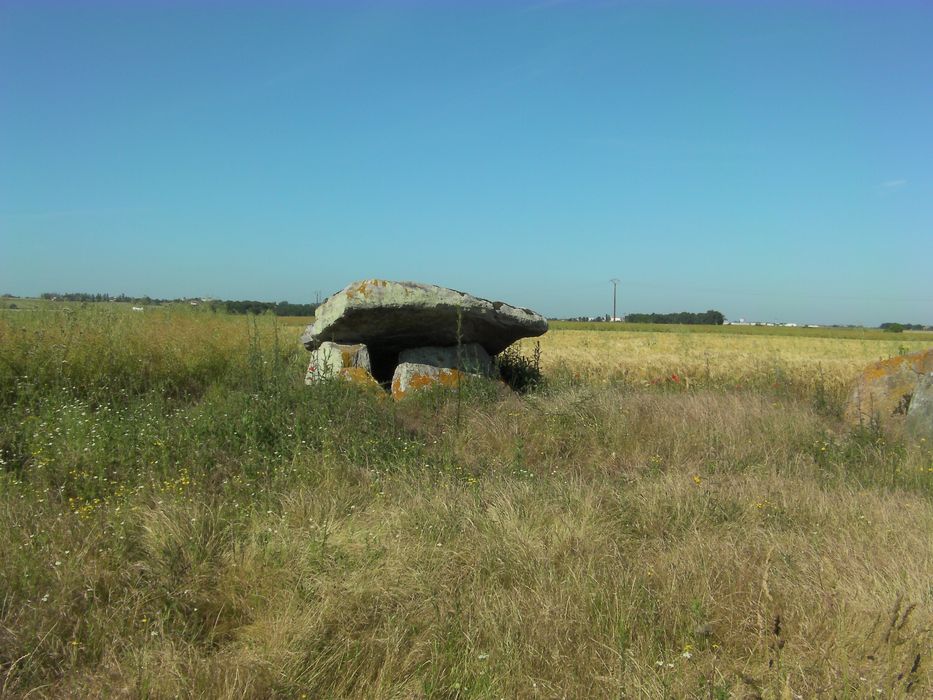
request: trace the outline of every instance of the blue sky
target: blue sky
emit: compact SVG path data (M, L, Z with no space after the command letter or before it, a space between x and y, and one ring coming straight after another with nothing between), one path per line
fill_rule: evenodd
M261 2L0 2L0 291L26 296L52 290L306 301L368 276L427 281L527 306L553 317L611 312L611 277L620 278L619 311L721 310L730 318L871 324L892 320L933 324L933 3L881 2Z

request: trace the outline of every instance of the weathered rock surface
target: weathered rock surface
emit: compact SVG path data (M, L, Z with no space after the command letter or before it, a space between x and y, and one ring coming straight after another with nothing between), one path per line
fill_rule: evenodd
M313 382L336 377L345 369L359 369L371 376L371 364L368 350L365 344L339 344L331 342L324 342L312 352L312 356L309 363L305 381L309 384Z
M923 439L933 445L933 373L928 373L920 379L915 388L908 411L906 425L909 434L918 439Z
M846 406L845 417L851 424L866 424L876 421L886 422L894 417L907 415L910 406L919 381L923 376L933 372L933 348L922 352L892 358L873 363L864 370L857 380L851 392Z
M452 368L443 368L425 364L409 363L403 363L398 365L394 373L391 386L392 399L399 400L419 391L433 387L439 386L451 389L457 389L465 378L478 375L471 375Z
M357 366L355 367L346 367L339 370L336 377L340 379L362 387L376 391L380 396L385 397L386 395L381 385L375 379L369 371L362 367Z
M367 280L351 284L329 298L316 309L316 321L305 330L301 340L310 351L327 341L338 343L364 343L369 347L373 373L378 380L385 381L392 377L402 351L427 346L447 347L475 343L481 345L489 355L495 355L520 338L542 335L547 329L547 320L533 311L483 299L458 291L437 286L410 282L397 282L382 280Z
M423 364L443 368L450 368L491 377L493 370L492 360L484 348L479 343L471 343L460 346L441 347L435 346L413 348L402 351L399 355L399 363Z

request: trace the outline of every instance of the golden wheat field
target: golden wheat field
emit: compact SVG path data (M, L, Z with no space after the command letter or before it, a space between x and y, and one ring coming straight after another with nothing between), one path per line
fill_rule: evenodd
M540 339L542 367L546 370L562 369L592 380L625 380L647 382L666 379L674 374L686 381L725 383L737 383L772 378L792 379L796 383L812 386L821 380L835 387L851 382L863 366L876 360L917 351L930 346L932 341L908 337L894 337L885 340L798 336L783 334L738 334L687 332L624 332L551 330ZM535 342L526 340L520 344L527 353Z

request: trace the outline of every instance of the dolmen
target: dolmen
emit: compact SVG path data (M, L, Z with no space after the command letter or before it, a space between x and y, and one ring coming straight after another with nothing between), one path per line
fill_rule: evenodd
M353 283L326 299L316 310L315 322L306 328L300 340L312 354L306 378L308 384L338 377L364 385L389 387L393 398L398 399L418 390L435 386L458 387L464 376L495 377L494 357L520 338L540 336L547 331L548 325L544 317L528 309L515 307L499 301L490 301L455 290L428 284L371 279Z

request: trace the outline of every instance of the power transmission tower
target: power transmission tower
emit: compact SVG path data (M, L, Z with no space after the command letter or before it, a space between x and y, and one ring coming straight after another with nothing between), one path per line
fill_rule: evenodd
M620 281L618 278L613 278L609 280L613 286L613 311L611 319L612 322L615 322L617 318L616 304L617 298L617 287Z

